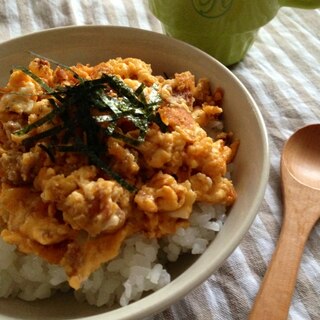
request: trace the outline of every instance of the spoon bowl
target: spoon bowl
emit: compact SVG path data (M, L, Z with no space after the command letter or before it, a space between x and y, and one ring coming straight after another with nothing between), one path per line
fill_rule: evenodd
M290 137L284 147L281 159L281 173L284 209L283 225L282 226L279 239L269 267L265 275L249 318L251 320L283 320L287 319L290 305L295 286L300 263L306 241L314 225L320 217L320 210L318 205L320 200L320 143L320 124L313 124L305 127L299 130Z
M317 137L320 138L320 125L310 125L297 131L288 141L283 152L282 158L282 162L286 167L289 172L297 181L306 186L311 188L320 189L320 145L317 141Z

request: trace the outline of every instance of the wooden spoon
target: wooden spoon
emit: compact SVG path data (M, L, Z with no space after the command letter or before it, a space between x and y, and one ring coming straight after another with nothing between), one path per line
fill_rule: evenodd
M320 128L320 124L303 127L291 136L284 147L281 160L281 170L282 186L284 206L284 214L283 223L279 239L269 267L265 275L252 310L249 317L250 320L278 320L287 319L290 305L295 286L300 263L305 244L311 230L320 216Z

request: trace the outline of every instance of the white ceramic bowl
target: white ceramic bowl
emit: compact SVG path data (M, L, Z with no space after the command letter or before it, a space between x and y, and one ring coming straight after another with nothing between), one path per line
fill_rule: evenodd
M151 64L155 74L169 74L189 70L197 77L208 77L215 86L221 86L225 90L224 105L225 121L226 127L234 132L236 137L241 140L240 148L235 161L233 180L238 194L238 199L232 208L220 233L201 256L192 258L187 257L172 266L172 271L175 276L173 281L165 287L128 306L110 311L76 302L71 295L65 294L57 295L50 299L34 302L26 302L16 299L0 299L0 319L71 319L88 319L92 320L111 319L141 319L146 316L159 312L182 297L209 277L235 249L249 228L256 215L264 194L269 172L269 160L267 134L259 109L246 89L230 71L208 55L189 45L156 33L131 28L106 26L85 26L79 27L58 28L28 35L0 44L0 86L6 83L12 65L27 65L31 58L28 51L32 51L68 65L73 65L78 62L95 64L113 57L137 57Z

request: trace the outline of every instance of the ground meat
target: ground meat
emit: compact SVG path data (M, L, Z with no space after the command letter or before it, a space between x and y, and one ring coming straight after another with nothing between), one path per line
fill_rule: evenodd
M237 197L231 181L226 177L227 165L233 159L239 144L232 141L232 134L222 132L220 118L223 93L219 88L212 91L208 79L196 80L194 75L188 71L175 74L171 79L153 75L150 65L136 58L116 58L93 66L80 64L67 68L60 66L53 68L47 60L36 58L29 65L29 70L41 79L42 84L21 70L13 70L7 85L1 89L0 102L0 221L1 237L9 243L15 244L21 252L37 254L50 262L63 266L69 278L69 285L76 289L97 268L117 255L124 240L133 233L142 233L151 238L158 238L175 232L178 228L187 226L195 202L200 201L217 204L231 205ZM85 115L92 120L100 116L112 120L97 129L98 134L92 138L91 134L76 123L71 141L65 125L84 106L76 99L71 102L70 113L63 113L39 124L39 120L61 105L58 97L47 93L46 85L55 90L77 86L102 77L102 75L114 75L127 86L126 90L133 94L139 87L139 100L147 105L150 123L144 124L143 141L133 141L141 131L140 117L131 122L129 117L112 118L112 111L100 107ZM119 105L130 99L107 84L101 90L110 94L106 99L117 98ZM85 147L88 141L97 141L92 148L97 154L77 143L79 137ZM208 135L204 127L214 124L216 133L213 138ZM117 137L108 136L114 124L117 128ZM49 138L46 131L58 127L57 133ZM93 162L94 156L103 162L103 166ZM34 124L25 131L21 132L22 128Z
M117 182L111 181L107 181L100 178L96 181L92 181L81 185L80 188L74 191L67 196L64 201L58 204L58 208L63 211L64 220L71 225L74 230L86 230L90 236L95 236L103 232L113 232L121 228L124 224L130 211L129 210L129 205L130 193L122 187Z

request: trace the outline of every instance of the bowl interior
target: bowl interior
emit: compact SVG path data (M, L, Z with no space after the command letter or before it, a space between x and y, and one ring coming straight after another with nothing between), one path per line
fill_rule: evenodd
M5 85L13 65L27 65L32 58L29 50L71 66L77 62L94 64L115 57L137 57L151 64L154 74L173 73L189 70L197 77L208 77L214 87L221 87L225 90L224 109L226 127L234 132L236 137L240 139L240 148L234 164L233 180L238 194L238 199L230 211L224 227L203 255L197 258L183 257L184 261L171 265L173 272L176 276L174 280L164 288L140 300L125 307L106 312L105 308L98 308L78 303L69 295L62 294L47 300L32 302L26 302L16 299L0 300L0 319L83 319L88 318L98 320L108 316L113 319L138 319L164 309L183 296L210 276L233 251L249 228L257 212L263 197L268 177L269 167L268 142L265 126L257 106L245 88L230 71L208 55L191 46L159 34L132 28L99 26L85 26L53 29L29 35L0 44L0 86Z

